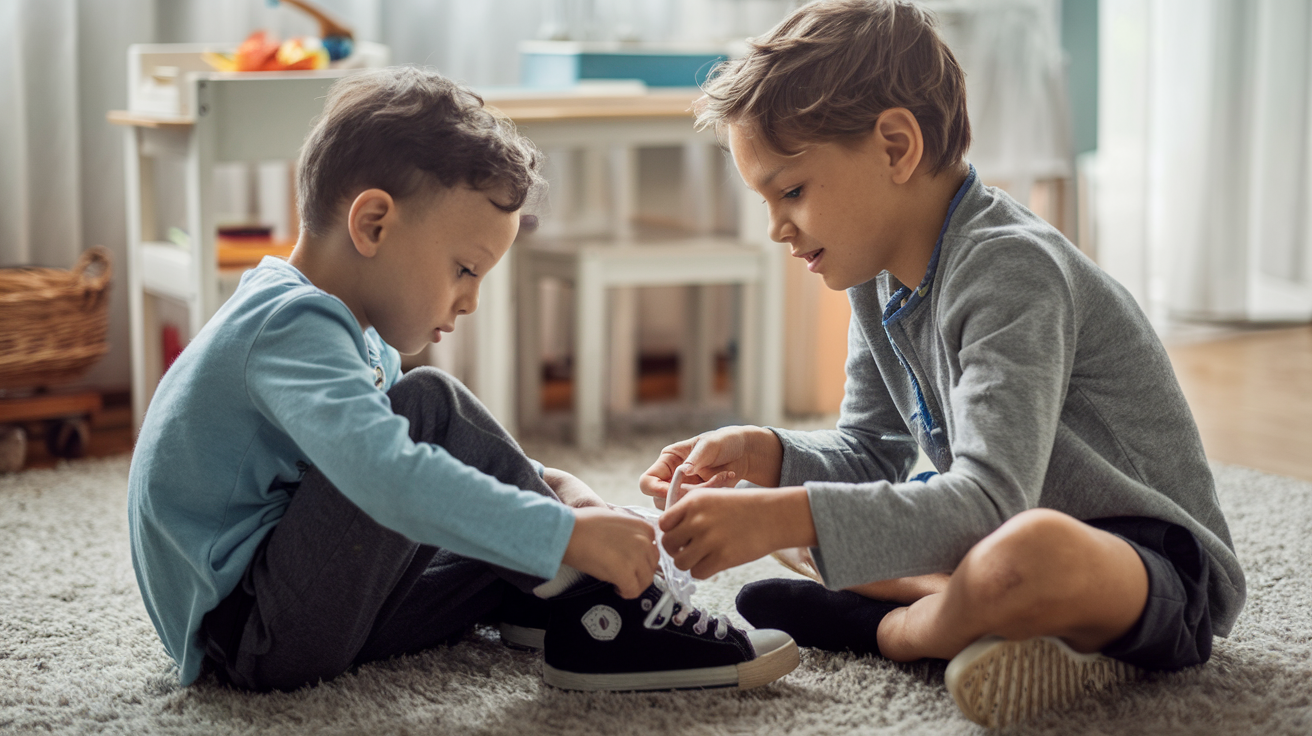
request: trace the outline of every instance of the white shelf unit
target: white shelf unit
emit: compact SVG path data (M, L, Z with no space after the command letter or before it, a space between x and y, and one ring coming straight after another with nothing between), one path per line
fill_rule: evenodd
M111 112L110 120L124 126L128 237L128 275L134 428L138 429L163 369L155 298L167 297L187 306L189 335L195 336L233 290L244 269L220 270L217 257L215 212L212 205L213 169L217 163L295 160L313 119L321 113L329 86L352 70L328 70L315 72L271 73L186 72L183 97L194 110L194 116L166 115L157 112ZM156 204L157 192L152 158L175 157L185 161L185 229L189 234L189 248L165 241L157 231Z

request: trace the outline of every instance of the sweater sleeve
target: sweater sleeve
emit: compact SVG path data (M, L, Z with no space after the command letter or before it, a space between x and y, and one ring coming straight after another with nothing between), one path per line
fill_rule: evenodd
M305 296L272 314L254 341L245 368L246 388L255 407L277 428L293 439L310 463L319 468L344 495L380 524L416 541L543 578L555 576L573 529L573 515L567 507L533 492L517 489L455 459L443 447L410 440L408 420L393 413L386 394L374 387L373 373L362 358L363 336L342 305L325 297Z
M1037 505L1067 388L1075 350L1075 309L1070 287L1060 267L1037 247L1021 239L995 241L976 248L936 288L942 289L938 330L959 362L959 377L952 389L952 468L923 482L806 483L821 552L816 558L828 586L840 588L876 580L952 570L971 547L1013 515Z
M798 485L810 481L867 482L881 480L898 481L905 478L916 461L917 447L894 403L869 349L863 326L858 319L852 319L849 326L844 395L836 428L831 430L804 431L770 428L778 437L783 447L780 486Z

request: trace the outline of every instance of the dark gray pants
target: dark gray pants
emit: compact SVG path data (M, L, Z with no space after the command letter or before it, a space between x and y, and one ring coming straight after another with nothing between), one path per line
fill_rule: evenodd
M543 580L415 542L378 524L338 491L327 477L312 468L307 472L278 525L263 541L237 589L205 617L201 632L209 665L223 681L251 690L286 690L333 678L354 665L429 648L459 635L498 606L506 596L530 590ZM556 498L517 443L460 381L436 369L422 368L408 373L388 393L394 411L410 420L412 439L442 446L457 459L512 485Z

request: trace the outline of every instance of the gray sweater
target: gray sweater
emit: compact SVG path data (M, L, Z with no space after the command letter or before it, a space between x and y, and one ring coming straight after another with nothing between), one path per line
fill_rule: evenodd
M1083 520L1116 516L1148 516L1189 528L1210 556L1210 615L1215 634L1227 634L1245 601L1245 583L1195 425L1162 345L1133 298L1053 228L999 190L981 185L973 169L955 197L924 280L913 292L887 273L847 291L852 306L844 399L836 429L810 432L774 429L784 446L781 485L806 484L819 544L813 553L827 585L836 589L876 580L952 570L972 546L1012 516L1036 506L1054 509ZM940 473L923 481L907 480L919 443Z

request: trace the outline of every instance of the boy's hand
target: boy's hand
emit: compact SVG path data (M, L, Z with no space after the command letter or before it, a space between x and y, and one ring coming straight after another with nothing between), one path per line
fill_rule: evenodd
M689 570L695 578L704 579L726 569L752 561L780 549L813 546L817 543L806 490L801 486L778 489L725 490L695 490L682 498L660 518L664 547L673 557L677 568Z
M563 503L573 508L592 507L607 507L606 502L585 483L571 474L562 470L548 467L544 469L543 479Z
M562 562L582 572L615 585L619 594L626 599L636 598L651 585L654 574L659 564L659 552L654 543L655 531L645 520L626 514L612 511L607 508L584 507L574 509L575 525Z
M738 480L747 480L757 485L770 487L778 484L782 458L782 445L775 434L767 429L751 426L734 426L711 431L664 448L657 460L640 478L640 491L654 498L654 505L663 509L675 469L682 464L690 465L685 470L685 480L691 488L717 487Z

